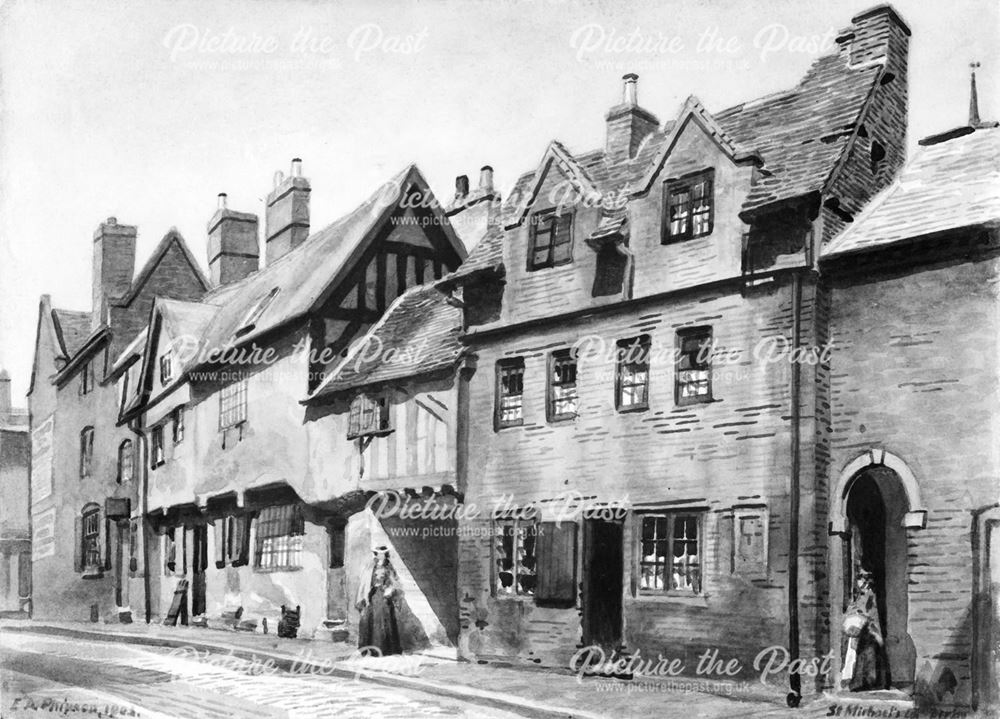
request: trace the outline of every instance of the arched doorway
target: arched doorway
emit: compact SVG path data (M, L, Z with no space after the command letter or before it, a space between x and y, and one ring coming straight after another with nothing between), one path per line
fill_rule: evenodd
M831 686L839 686L838 679L846 641L841 628L842 613L852 599L858 570L863 562L872 571L889 662L891 686L902 690L912 684L915 672L915 647L908 630L909 596L908 586L909 574L907 547L907 535L926 526L926 509L923 504L919 485L912 471L901 458L878 447L857 456L842 469L831 495L830 517L831 619L831 647L836 649L836 674L828 677Z
M901 688L912 686L915 668L915 652L913 642L908 632L908 572L906 530L903 520L908 510L908 501L901 482L894 471L884 466L870 466L856 475L848 489L846 500L848 527L845 539L844 597L849 601L860 569L864 568L872 573L880 623L888 657L891 686Z

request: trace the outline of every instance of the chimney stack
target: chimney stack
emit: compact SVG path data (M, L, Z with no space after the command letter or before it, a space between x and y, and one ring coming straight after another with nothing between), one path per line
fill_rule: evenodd
M226 285L244 278L258 269L259 263L258 216L253 214L228 210L227 193L219 193L217 211L208 223L208 258L211 282L215 286Z
M279 172L275 174L275 187L267 197L265 222L266 262L270 264L305 241L309 234L309 198L311 190L308 179L302 176L301 158L294 158L291 163L291 175L286 178Z
M116 217L110 217L95 230L93 238L92 293L92 329L99 327L105 320L110 301L124 296L130 288L135 267L137 226L119 225Z
M492 193L493 189L493 168L488 165L481 167L479 183L479 190L486 194Z
M637 105L637 75L632 72L623 76L622 103L611 108L606 116L606 152L609 161L616 162L634 158L639 147L644 139L658 129L659 121L653 114Z

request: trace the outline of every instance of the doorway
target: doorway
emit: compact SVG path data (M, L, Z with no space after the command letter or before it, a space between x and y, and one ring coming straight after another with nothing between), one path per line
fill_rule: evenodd
M612 652L620 647L622 635L623 555L623 523L587 518L584 525L584 559L585 575L583 617L583 639L585 645L596 645Z
M208 562L207 539L207 525L198 525L193 528L193 546L191 596L191 616L201 616L205 614L206 608L206 571Z
M891 687L904 688L913 685L916 658L914 644L908 632L908 568L906 530L902 523L907 510L907 499L901 483L893 470L883 466L870 468L860 472L851 484L846 500L846 508L849 530L845 548L844 595L845 607L853 597L859 571L863 568L871 572L879 619L889 662L889 682Z

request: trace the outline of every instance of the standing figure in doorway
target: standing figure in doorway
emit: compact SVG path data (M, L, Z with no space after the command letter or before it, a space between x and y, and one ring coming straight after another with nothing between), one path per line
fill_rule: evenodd
M842 684L852 691L862 691L886 689L889 684L888 661L879 619L876 595L873 588L873 576L869 570L863 568L859 571L854 601L848 606L844 616L844 631L848 638L848 643L841 676Z
M374 561L370 570L361 577L356 606L360 613L359 640L359 648L373 647L378 649L382 656L402 653L398 626L396 602L400 593L399 579L390 561L388 548L384 546L374 548Z

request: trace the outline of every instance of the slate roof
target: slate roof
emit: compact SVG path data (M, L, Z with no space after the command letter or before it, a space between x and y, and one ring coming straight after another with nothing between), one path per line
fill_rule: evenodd
M52 312L56 325L57 333L67 358L72 357L84 347L91 335L91 313L89 312L53 308Z
M824 248L822 259L870 250L938 232L966 227L1000 223L1000 128L981 129L937 144L920 147L889 187L876 196L848 228Z
M728 109L715 115L719 124L742 144L753 147L763 157L765 173L760 173L744 203L743 212L753 211L765 205L824 189L843 153L853 137L853 131L883 70L883 65L879 63L856 67L849 66L846 59L837 54L819 57L796 88Z
M862 120L867 103L885 68L881 61L852 67L846 57L837 53L819 57L796 87L711 114L694 98L689 98L679 117L646 138L633 159L609 163L603 148L575 155L555 140L552 144L573 158L573 166L605 196L637 192L672 137L673 130L691 112L711 125L710 131L721 134L719 140L741 155L754 154L763 162L741 211L749 214L769 205L827 188L854 136L855 129ZM452 277L456 281L475 273L502 269L503 232L491 228ZM503 208L503 226L517 219L520 202L538 181L537 175L544 170L544 162L518 179Z
M330 374L308 399L326 396L354 388L422 375L452 367L461 355L462 347L459 338L462 327L462 310L447 302L447 296L433 284L415 286L397 298L383 316L353 348L351 352ZM392 348L393 361L382 360L386 350Z

